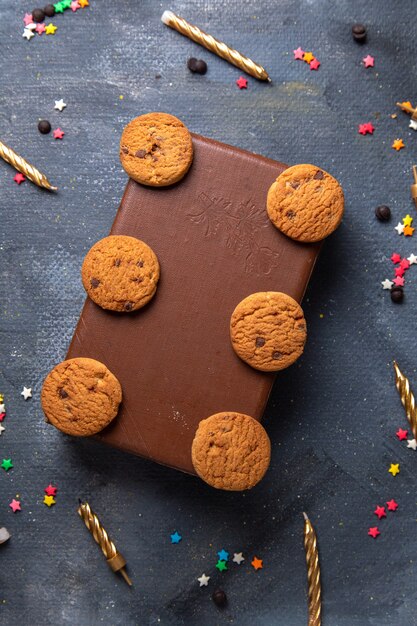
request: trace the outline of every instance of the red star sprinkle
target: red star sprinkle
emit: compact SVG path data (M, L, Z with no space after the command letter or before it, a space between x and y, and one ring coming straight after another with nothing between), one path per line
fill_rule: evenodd
M365 135L366 133L367 135L367 130L366 128L367 124L360 124L358 130L359 134Z
M0 421L1 423L6 415L6 413L4 412L2 413L0 413Z
M395 276L399 276L401 277L403 276L405 272L404 268L400 267L395 268Z
M376 538L380 533L378 527L370 527L368 531L368 535L374 538Z
M13 499L11 503L9 503L9 507L13 510L14 514L17 511L21 511L21 506L20 502L14 499Z
M374 512L374 514L378 516L378 519L380 519L384 517L386 517L385 507L379 506L377 506Z
M310 70L318 70L318 69L321 64L318 60L318 59L314 58L309 64L310 66Z
M387 501L387 507L389 511L396 511L398 507L398 505L395 501L394 499Z
M397 438L401 441L402 440L406 440L407 438L408 431L402 429L400 427L396 433Z
M13 180L19 185L26 180L26 177L22 174L19 172L14 176Z
M40 35L45 32L45 24L43 23L38 23L35 28L36 32Z
M365 124L360 124L359 127L358 132L363 135L369 134L373 134L374 130L375 130L372 124L370 123L363 123Z
M404 286L404 278L402 277L397 277L393 279L394 284L397 286Z
M399 263L401 259L401 256L397 253L393 253L391 257L392 262L395 264Z
M53 135L54 139L62 139L65 133L59 128L58 128L53 131Z
M375 129L372 123L369 123L365 124L367 132L372 135Z
M303 57L305 53L306 52L302 50L301 47L298 47L297 49L293 51L294 56L294 60L303 60Z
M403 258L400 263L400 266L405 270L409 269L410 265L410 264L407 258Z
M30 14L26 13L23 19L25 26L29 25L29 24L33 23L33 19L32 14Z
M368 54L364 59L363 57L363 62L365 66L365 68L372 67L374 67L374 57L373 57Z
M43 490L49 496L56 496L57 492L57 487L51 485L51 484Z
M73 12L74 12L81 8L81 6L78 1L79 0L75 0L71 3L70 7Z
M236 80L236 83L240 90L241 89L247 89L248 81L247 79L241 76L240 78Z

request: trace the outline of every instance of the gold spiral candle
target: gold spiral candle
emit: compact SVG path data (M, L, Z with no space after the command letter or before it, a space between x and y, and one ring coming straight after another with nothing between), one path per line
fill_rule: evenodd
M104 528L102 526L97 516L91 509L88 503L83 503L80 501L78 512L96 542L100 547L109 565L114 572L120 572L127 583L131 587L132 583L124 568L125 568L126 562L121 554L117 550L114 543L112 542Z
M161 19L163 23L179 32L185 36L209 50L257 79L272 82L264 68L239 52L193 25L188 22L183 18L178 16L170 11L164 11Z
M52 186L47 177L36 168L24 159L8 146L0 141L0 157L15 168L17 170L23 174L30 180L40 187L44 188L51 191L57 191L57 187Z
M395 380L396 387L398 392L413 434L415 440L417 438L417 413L414 396L410 388L409 381L402 373L395 360L394 362Z
M307 515L303 512L304 520L304 544L306 556L308 583L309 611L308 620L308 626L321 626L321 593L320 568L316 534L314 529Z

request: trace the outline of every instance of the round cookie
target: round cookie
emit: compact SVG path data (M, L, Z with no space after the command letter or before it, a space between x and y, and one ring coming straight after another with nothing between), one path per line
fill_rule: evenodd
M107 426L117 414L122 397L122 392L120 384L116 377L101 362L88 358L74 358L62 362L52 369L44 381L41 393L41 404L47 420L64 433L76 436L87 436L97 433Z
M320 168L307 164L301 164L290 167L283 172L270 187L267 198L267 211L270 219L279 230L294 240L305 242L314 242L324 239L338 227L342 219L344 210L344 197L342 188L336 179Z
M295 300L286 294L279 292L260 292L249 295L238 304L232 314L230 324L230 335L233 348L239 357L254 368L263 371L276 371L286 368L296 361L303 352L306 339L306 324L302 308Z
M263 477L269 465L271 448L269 438L265 430L259 422L247 415L234 412L220 412L200 421L192 445L192 461L197 474L206 482L213 487L226 490L235 491L249 489L256 485Z
M94 244L85 257L81 270L82 282L87 293L94 302L105 309L122 312L130 312L142 308L155 294L160 273L158 260L152 249L142 241L133 237L120 235L106 237Z
M193 159L193 147L191 135L186 127L177 117L164 113L149 113L133 119L124 129L120 143L120 159L123 167L129 176L139 183L151 186L166 186L177 182L182 179L190 167Z

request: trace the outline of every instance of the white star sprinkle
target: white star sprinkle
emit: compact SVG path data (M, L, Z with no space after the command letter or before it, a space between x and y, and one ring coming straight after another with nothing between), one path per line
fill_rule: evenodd
M6 411L5 405L4 404L0 404L0 413L5 413Z
M415 450L417 449L417 443L416 439L410 439L412 440L407 440L407 448L409 448Z
M5 429L5 427L3 427L0 423L0 436Z
M416 264L417 262L417 256L416 256L413 254L412 254L406 259L409 261L410 265L412 264Z
M25 26L25 30L26 29L33 31L36 29L36 24L32 22L32 23L29 24Z
M385 279L385 280L381 282L381 284L384 290L385 289L390 290L392 287L394 283L388 279Z
M242 554L243 553L234 553L233 560L233 562L237 563L239 565L245 560Z
M413 129L413 130L417 130L417 121L411 119L409 123L409 127Z
M21 35L29 41L29 40L34 37L34 33L30 30L26 28L25 27L23 34Z
M395 229L399 235L403 234L404 230L404 224L402 224L399 222Z
M26 400L32 397L32 389L30 388L26 388L24 385L22 393L21 394L24 398Z
M201 577L197 578L200 584L199 586L201 587L204 586L208 586L208 582L210 579L210 577L205 575L204 572Z
M60 100L56 101L55 100L55 104L54 109L58 109L61 113L66 106L67 106L63 99Z

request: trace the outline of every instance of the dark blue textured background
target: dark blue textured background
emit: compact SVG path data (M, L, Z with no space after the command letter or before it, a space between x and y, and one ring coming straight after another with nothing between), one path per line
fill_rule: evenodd
M379 283L392 272L391 252L416 253L415 238L399 238L392 227L408 212L415 216L408 189L417 140L405 114L391 120L396 99L416 101L415 6L411 0L399 2L317 0L238 2L175 0L169 6L149 0L91 0L91 8L55 17L56 35L23 40L22 16L35 5L0 0L0 138L42 169L61 190L54 196L27 182L17 187L10 167L0 162L0 316L0 385L8 410L0 446L0 457L12 457L15 469L0 474L0 524L8 527L14 538L0 549L0 622L5 624L66 625L271 625L296 626L306 623L306 572L302 539L302 510L308 511L319 535L323 580L324 626L412 626L416 623L416 453L395 440L396 429L407 425L393 383L391 360L396 357L417 390L416 345L417 269L412 267L406 277L406 300L402 306L393 305ZM88 441L68 439L43 422L38 396L45 373L64 356L84 299L79 270L84 255L94 241L107 234L127 180L118 160L118 143L123 126L135 115L159 109L179 116L192 131L289 163L312 162L330 171L342 183L347 200L344 224L325 244L303 306L308 320L309 338L305 354L295 366L279 375L266 414L265 423L273 444L272 466L262 484L248 494L215 492L198 480ZM270 85L250 79L247 91L239 91L234 82L241 72L164 26L159 17L169 7L266 66L274 82ZM78 496L89 500L127 560L135 585L132 591L110 570L76 514ZM217 549L244 552L245 563L220 574L215 568ZM376 541L367 536L368 527L378 524L373 509L394 497L400 508L379 523L381 535ZM312 50L323 64L317 73L291 58L293 48ZM67 133L62 143L37 133L37 119L46 118ZM189 55L205 59L210 67L205 77L190 74L185 65ZM351 39L350 28L356 20L368 25L368 43L362 47ZM220 613L209 597L216 584L226 589L229 607ZM43 488L51 481L59 486L56 506L49 510L42 502ZM379 203L389 203L394 214L390 224L377 223L372 210ZM357 124L370 121L377 127L373 136L359 136ZM19 493L23 512L13 515L7 504ZM264 560L264 569L256 573L248 563L255 554ZM375 57L375 68L365 70L360 61L368 52ZM25 403L19 394L24 385L33 387L33 399ZM208 588L199 588L196 580L204 572L212 577ZM176 529L184 536L180 545L171 546L169 535ZM61 113L53 110L54 100L63 97L69 106ZM395 479L387 472L390 462L401 464L401 472ZM390 146L400 136L407 147L397 154Z

